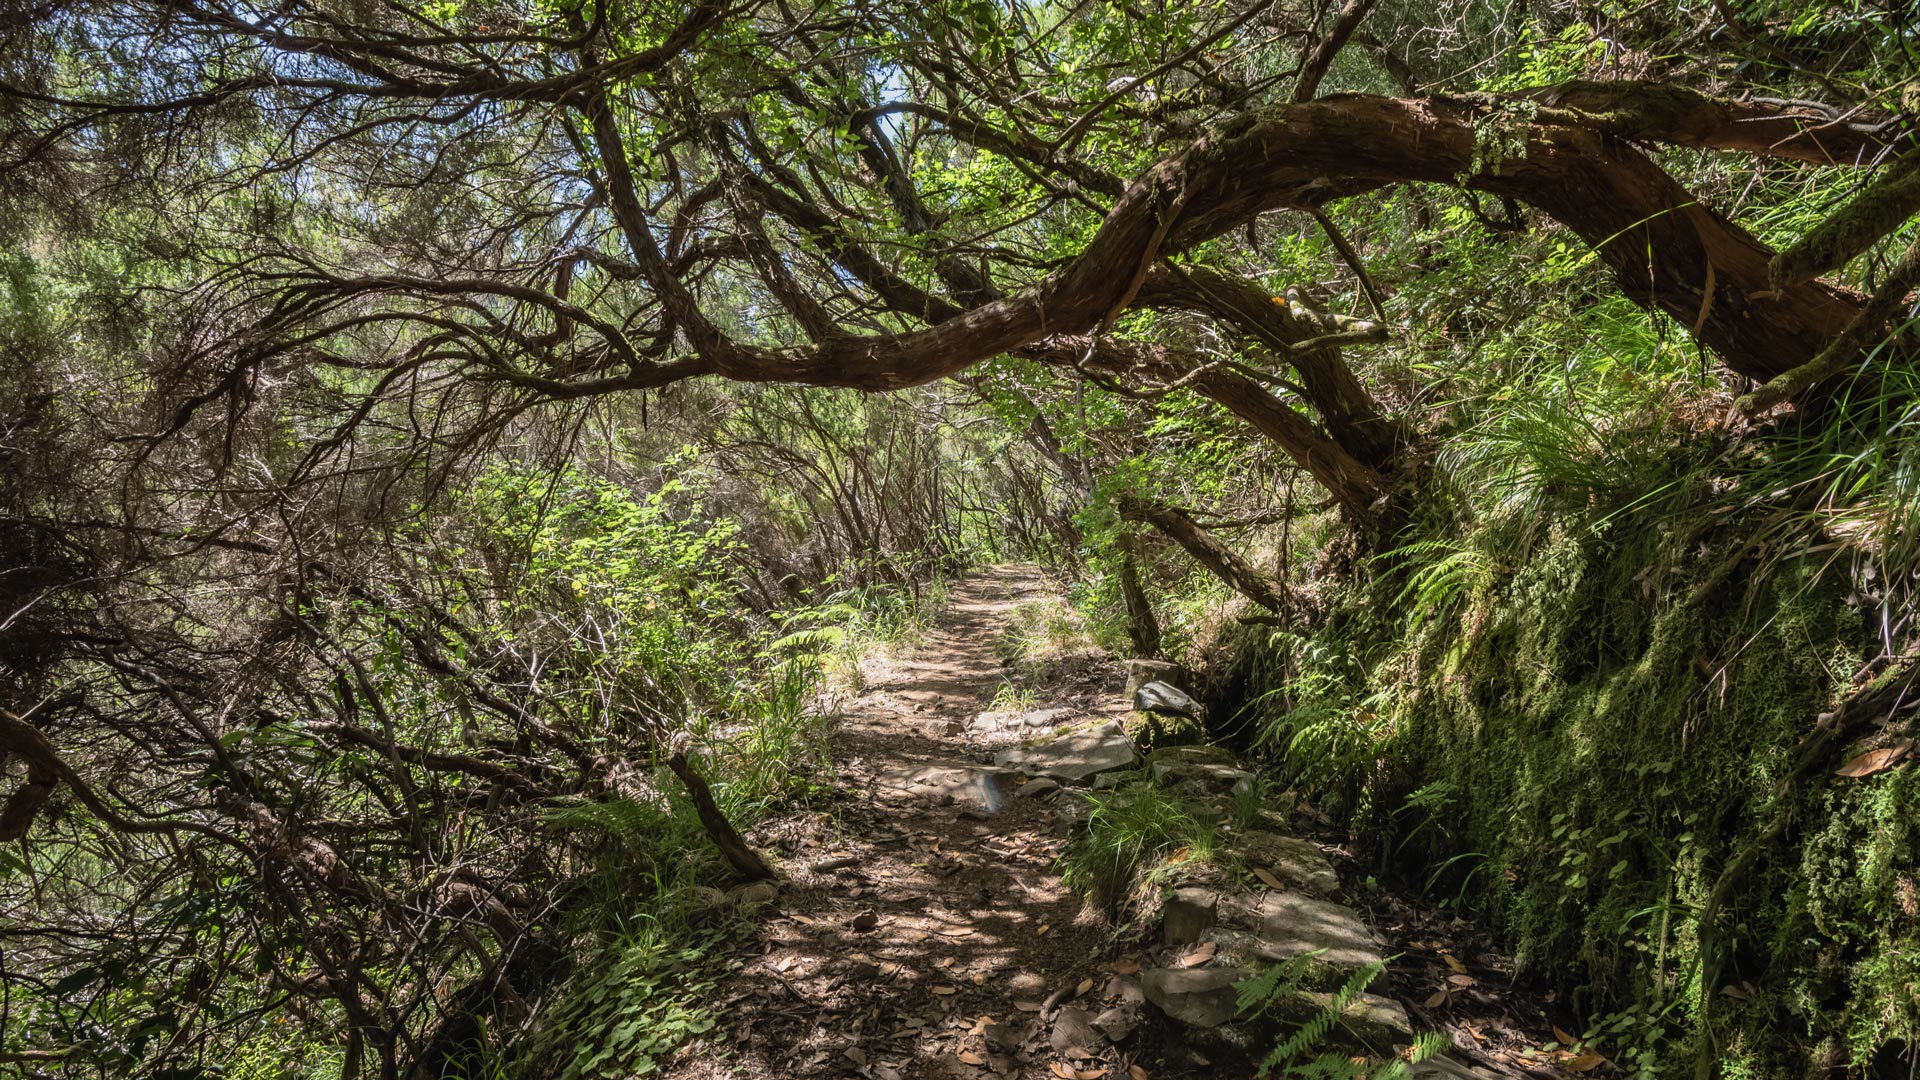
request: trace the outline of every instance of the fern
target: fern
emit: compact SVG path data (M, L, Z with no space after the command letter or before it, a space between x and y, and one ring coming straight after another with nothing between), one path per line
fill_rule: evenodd
M1259 1063L1258 1076L1266 1077L1277 1069L1284 1076L1301 1080L1410 1080L1413 1066L1443 1051L1446 1038L1433 1032L1417 1037L1409 1055L1375 1065L1324 1046L1349 1007L1384 970L1384 964L1374 963L1356 970L1322 1007L1271 1050ZM1237 1006L1241 1016L1256 1017L1297 998L1316 954L1309 954L1266 969L1236 984Z

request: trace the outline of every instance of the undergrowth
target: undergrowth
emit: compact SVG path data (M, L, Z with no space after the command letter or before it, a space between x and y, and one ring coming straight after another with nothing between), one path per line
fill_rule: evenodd
M1817 1061L1863 1067L1879 1049L1920 1040L1919 795L1910 765L1857 779L1833 777L1840 755L1779 795L1803 735L1847 693L1894 664L1911 625L1920 388L1904 375L1855 394L1849 406L1764 437L1739 439L1688 424L1685 396L1621 379L1605 400L1544 385L1532 399L1465 411L1403 533L1344 586L1317 633L1246 630L1225 680L1287 777L1355 827L1406 884L1505 933L1529 971L1563 983L1584 1036L1632 1076L1690 1075L1704 1054L1726 1075L1799 1075ZM1725 942L1715 966L1703 962L1703 907L1724 870L1750 848L1759 855L1714 921ZM1788 826L1776 837L1763 830L1782 814Z
M1315 957L1308 954L1270 966L1235 984L1237 1016L1253 1024L1270 1014L1282 1014L1284 1034L1262 1056L1257 1065L1259 1077L1276 1075L1303 1080L1410 1080L1415 1066L1444 1051L1449 1044L1446 1036L1432 1033L1418 1036L1404 1056L1379 1060L1332 1046L1346 1011L1385 969L1380 962L1362 966L1303 1019L1290 1015L1309 983Z
M1084 824L1060 858L1058 868L1066 885L1112 913L1122 909L1136 889L1151 888L1182 868L1219 859L1221 851L1216 827L1195 816L1189 805L1175 795L1143 778L1108 791L1087 794L1088 813Z

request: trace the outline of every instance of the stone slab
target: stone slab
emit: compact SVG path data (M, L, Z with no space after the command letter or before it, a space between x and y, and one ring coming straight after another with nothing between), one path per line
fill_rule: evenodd
M874 779L877 786L942 805L957 805L991 814L1005 806L1010 787L1010 770L960 763L934 763L902 764L882 772Z
M1251 975L1248 970L1231 968L1209 968L1187 969L1151 968L1142 971L1141 982L1146 999L1173 1020L1190 1027L1209 1028L1218 1027L1232 1020L1237 1010L1237 994L1233 984Z
M1118 723L1107 723L1095 727L1065 731L1054 737L1011 748L1000 753L994 759L996 765L1069 782L1083 781L1101 774L1132 766L1138 760L1132 743Z
M1349 969L1382 962L1382 956L1368 929L1353 909L1298 892L1267 893L1256 906L1254 933L1261 943L1255 949L1260 957L1278 962L1317 953L1315 963Z

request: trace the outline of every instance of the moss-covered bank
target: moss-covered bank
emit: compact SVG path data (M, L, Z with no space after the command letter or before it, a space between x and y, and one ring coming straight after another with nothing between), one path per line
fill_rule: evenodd
M1740 517L1664 513L1562 513L1524 533L1428 524L1343 589L1322 629L1308 636L1249 629L1223 649L1213 691L1215 715L1237 710L1291 778L1349 821L1388 874L1508 934L1529 968L1571 990L1564 1000L1614 1061L1645 1076L1693 1076L1703 1060L1723 1076L1786 1077L1865 1066L1920 1034L1920 923L1915 871L1920 792L1907 764L1858 778L1834 775L1852 754L1905 733L1868 723L1827 749L1799 782L1790 781L1798 748L1823 713L1886 665L1870 582L1834 563L1833 545L1809 534L1787 558L1754 545ZM1718 964L1702 964L1702 909L1721 874L1756 844L1759 856L1718 911Z

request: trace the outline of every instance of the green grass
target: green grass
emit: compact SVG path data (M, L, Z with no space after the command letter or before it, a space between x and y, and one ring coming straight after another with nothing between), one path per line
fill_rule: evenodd
M1083 826L1059 860L1059 870L1066 885L1113 913L1119 910L1137 888L1149 886L1182 867L1218 860L1221 853L1216 827L1199 820L1181 800L1143 778L1108 792L1087 795L1091 810Z

